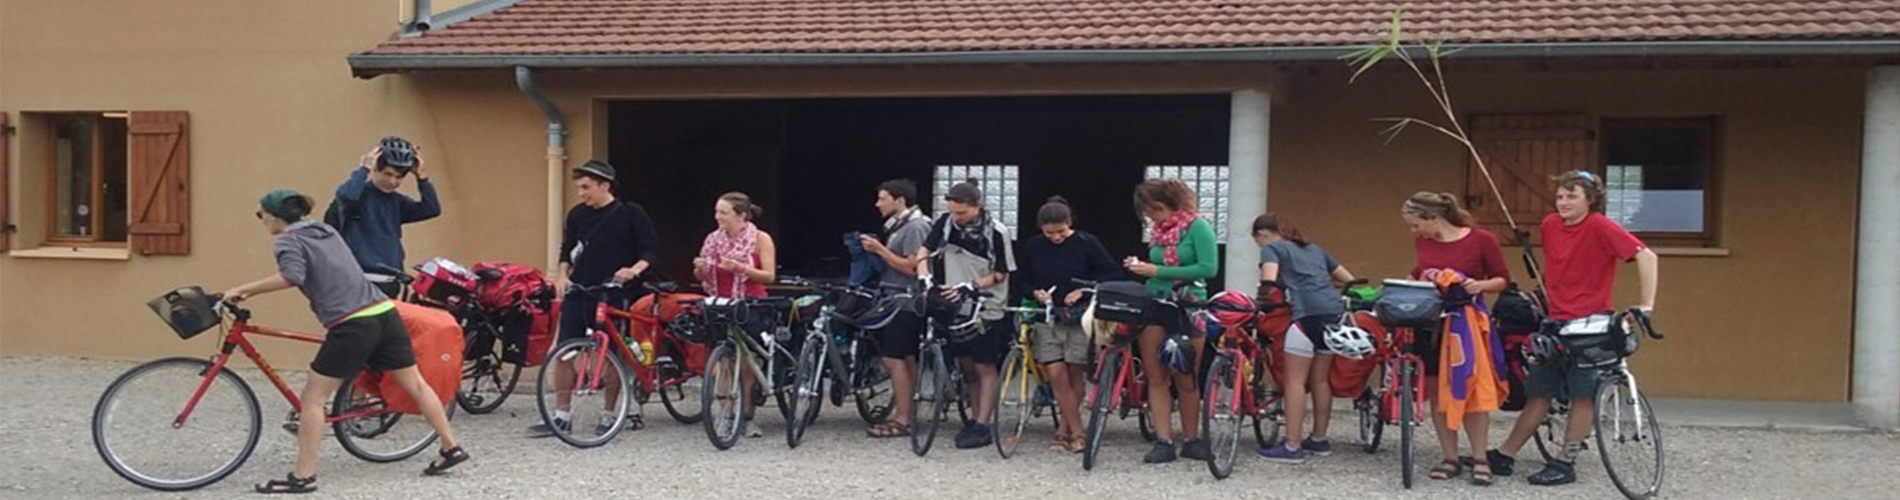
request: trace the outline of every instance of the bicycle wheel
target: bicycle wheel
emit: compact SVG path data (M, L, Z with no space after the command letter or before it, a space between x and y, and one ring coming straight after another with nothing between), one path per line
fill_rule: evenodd
M890 417L894 406L894 396L889 375L886 371L881 360L868 347L860 350L851 382L852 395L859 417L868 424L876 424L884 421Z
M913 453L921 457L929 452L941 423L946 419L950 392L957 389L949 385L949 375L941 345L933 344L927 346L920 355L915 382L916 388L911 413L910 441Z
M816 419L823 402L823 386L826 362L824 355L829 341L821 335L814 335L807 338L800 351L792 384L792 397L788 398L792 419L786 427L787 444L791 448L798 447L808 426Z
M1083 468L1091 471L1095 464L1109 415L1117 408L1121 389L1119 375L1121 365L1120 356L1124 355L1121 348L1111 348L1107 354L1102 357L1095 384L1088 399L1089 420L1086 429L1085 448L1083 454Z
M1414 429L1416 425L1416 404L1414 398L1414 366L1410 363L1403 363L1400 372L1399 414L1401 437L1400 449L1402 484L1407 489L1412 488L1414 477Z
M745 409L750 401L743 391L742 374L744 363L738 356L734 344L722 342L708 357L705 380L702 385L702 423L709 441L717 450L726 450L735 445L743 431Z
M330 410L331 426L340 445L352 455L369 462L382 463L404 460L421 452L436 441L437 433L420 414L410 415L388 409L382 396L374 390L366 390L357 384L366 376L366 372L345 379L334 395ZM443 405L447 416L453 417L455 405ZM382 378L394 375L383 373Z
M254 392L238 375L227 369L218 371L194 406L189 418L180 422L176 420L197 389L204 384L212 364L204 359L168 358L145 363L128 370L109 385L96 404L91 423L92 438L99 455L116 474L140 486L160 491L179 491L199 488L222 480L243 465L255 449L261 433L261 411ZM185 444L193 448L193 453L178 453Z
M795 353L784 351L774 352L773 356L777 361L771 369L771 389L774 402L781 416L788 425L794 420L794 411L792 403L794 383L798 366ZM755 385L759 390L763 390L763 385Z
M671 360L662 361L666 364L660 371L662 379L657 391L668 414L677 422L688 425L700 423L704 415L700 397L704 380L700 376L689 371L677 357ZM678 374L675 378L666 379L668 373Z
M1245 382L1232 356L1226 352L1216 356L1209 368L1204 385L1205 408L1201 416L1201 439L1208 445L1211 452L1207 464L1209 472L1217 479L1224 479L1230 476L1238 454L1242 415L1240 411L1243 406L1241 399Z
M470 414L486 414L497 410L517 386L522 369L520 365L503 361L498 350L491 350L489 354L478 358L465 360L460 388L456 396L456 405Z
M1001 457L1006 459L1011 457L1020 445L1034 406L1035 377L1026 361L1022 346L1014 346L1006 356L1002 365L997 397L992 409L991 430L993 441Z
M593 336L564 341L550 353L549 361L541 365L536 387L538 409L543 422L549 423L555 436L572 447L585 448L601 446L612 440L624 427L633 394L629 381L630 371L624 360L614 353L611 346L604 346ZM564 364L573 368L568 391L558 391L554 385L556 367ZM565 415L557 414L560 410L560 399L564 396L570 400Z
M1546 462L1554 460L1558 451L1562 449L1567 434L1568 402L1554 399L1544 421L1533 434L1534 442L1539 453Z
M1360 442L1367 454L1376 453L1381 440L1387 416L1382 414L1380 401L1381 397L1377 390L1369 388L1363 394L1354 400L1354 408L1358 418Z
M1271 364L1263 361L1255 364L1254 376L1256 413L1253 425L1257 445L1264 448L1275 445L1279 440L1284 421L1283 394L1273 376L1269 371Z
M1620 380L1599 386L1595 409L1595 435L1599 453L1606 471L1620 492L1632 500L1645 500L1657 494L1664 478L1664 459L1660 427L1646 397L1635 393L1627 382Z

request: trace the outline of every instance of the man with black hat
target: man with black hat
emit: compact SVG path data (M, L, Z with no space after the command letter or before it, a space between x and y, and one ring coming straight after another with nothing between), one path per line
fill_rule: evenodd
M591 286L609 283L626 283L644 274L657 259L657 238L653 224L645 210L636 203L617 199L613 191L618 182L615 167L601 160L589 160L571 172L579 202L567 215L559 257L560 268L555 277L557 293L565 293L569 283ZM595 317L598 298L572 294L564 297L559 316L560 320L557 342L585 336ZM552 435L554 425L566 427L574 367L560 362L555 367L556 409L553 422L541 422L530 427L530 432L540 436ZM617 400L617 384L608 384L607 403L611 408ZM637 430L641 425L636 405L635 414L629 421L630 428ZM616 418L606 414L603 419Z

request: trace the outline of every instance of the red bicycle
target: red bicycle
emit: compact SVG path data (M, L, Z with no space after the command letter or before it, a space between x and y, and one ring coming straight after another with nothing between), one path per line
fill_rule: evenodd
M688 347L659 326L659 309L665 301L680 304L698 303L700 295L676 294L672 283L649 283L642 286L654 295L651 315L610 307L608 296L624 287L612 283L594 286L573 286L568 292L601 298L594 327L587 336L564 341L550 351L536 383L538 412L560 440L574 447L589 448L607 444L632 421L634 429L640 427L638 406L657 392L669 414L677 421L688 424L700 422L702 403L688 398L698 394L697 388L689 389L686 385L701 376L687 364ZM554 367L571 366L574 370L566 389L556 388ZM629 322L639 322L651 328L623 328ZM633 331L641 332L640 338L632 338Z
M1084 404L1089 413L1083 457L1083 469L1093 470L1109 415L1116 412L1124 420L1132 414L1136 415L1142 438L1147 441L1156 440L1147 399L1146 378L1139 357L1132 348L1137 330L1129 325L1116 323L1102 323L1113 324L1108 345L1104 346L1092 360L1095 381ZM1097 283L1077 279L1078 284L1093 288Z
M92 417L92 434L97 451L115 473L140 486L163 491L191 490L215 483L239 469L255 450L262 432L262 411L255 391L228 363L240 349L283 396L290 408L301 408L298 396L250 341L252 335L321 344L324 337L251 324L252 312L193 286L173 291L161 299L174 305L168 321L184 340L231 320L229 328L220 338L218 352L207 359L187 357L166 358L141 364L119 376L102 394ZM394 462L416 455L438 438L424 419L388 409L372 384L359 385L356 379L379 375L365 372L344 381L332 399L325 420L344 449L356 457L373 462ZM297 416L294 409L284 427L294 433ZM194 318L203 324L185 326L177 318ZM445 411L453 417L454 405L444 405Z
M1209 471L1217 479L1229 478L1238 455L1242 420L1251 418L1257 445L1264 447L1276 442L1283 420L1281 372L1274 370L1274 352L1269 347L1270 339L1262 338L1258 329L1260 315L1288 305L1282 302L1261 302L1250 308L1251 300L1228 302L1218 298L1207 302L1184 303L1182 306L1225 315L1219 322L1225 329L1219 337L1215 356L1210 365L1203 386L1206 393L1202 415L1201 438L1210 446Z
M1423 378L1425 374L1422 354L1415 351L1415 329L1408 327L1388 326L1375 355L1381 364L1381 384L1369 388L1354 401L1354 408L1359 418L1360 439L1368 453L1376 453L1385 425L1397 425L1400 429L1400 447L1402 483L1408 489L1413 486L1414 464L1415 428L1425 424L1429 411L1421 412L1420 408L1428 408ZM1393 284L1394 280L1387 280L1387 286Z

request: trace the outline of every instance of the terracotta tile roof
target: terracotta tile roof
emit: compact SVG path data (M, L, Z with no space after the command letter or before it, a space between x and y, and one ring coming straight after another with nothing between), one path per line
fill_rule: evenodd
M1471 43L1828 40L1900 40L1900 0L999 0L526 0L417 37L389 40L363 56L456 55L467 56L981 52L1082 49L1103 50L1334 46L1362 43L1397 9L1404 9L1408 34Z

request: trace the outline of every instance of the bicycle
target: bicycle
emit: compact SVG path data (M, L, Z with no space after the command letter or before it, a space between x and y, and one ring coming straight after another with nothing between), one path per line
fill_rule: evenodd
M1005 311L1014 315L1018 330L1001 365L997 402L992 410L992 439L1001 457L1007 459L1013 455L1030 420L1047 410L1053 419L1057 418L1053 398L1038 397L1051 389L1043 367L1035 358L1030 348L1032 327L1037 323L1056 324L1052 305L1046 304L1041 307L1005 307Z
M871 344L854 332L843 331L854 325L854 319L839 313L839 302L846 296L869 302L877 300L874 292L862 287L826 284L795 277L781 277L780 283L809 288L821 293L819 314L812 321L800 348L793 380L793 397L788 398L791 423L787 427L788 447L797 448L810 424L816 420L824 393L822 385L828 379L832 389L830 393L833 406L843 406L843 394L849 390L855 401L859 416L868 423L880 422L889 415L893 401L877 402L880 395L891 394L889 379ZM860 332L869 328L857 328Z
M543 421L548 423L555 436L568 445L580 448L590 448L607 444L628 425L630 418L639 418L641 406L656 392L675 420L689 424L698 420L700 413L688 413L690 406L684 386L698 375L683 367L683 351L670 336L657 334L635 340L621 326L624 322L640 320L632 311L619 309L610 305L610 295L625 289L622 284L609 283L595 286L571 286L569 293L599 299L594 327L583 337L562 342L549 352L541 367L536 384L537 408ZM573 365L572 385L565 393L554 387L555 369L564 364ZM670 283L646 283L641 286L660 297L672 295L675 286ZM574 422L598 422L591 434L581 433ZM602 396L600 408L582 404L583 398L590 402L594 396ZM559 408L564 394L569 400L566 409ZM570 418L557 418L557 412L565 410Z
M1257 444L1262 447L1270 446L1277 440L1284 417L1281 373L1273 369L1275 356L1269 339L1262 339L1258 330L1258 315L1288 306L1277 302L1262 302L1250 311L1220 302L1190 302L1181 303L1185 308L1246 314L1244 320L1222 332L1203 384L1205 396L1200 437L1208 444L1211 452L1207 464L1210 472L1217 480L1229 477L1239 453L1240 421L1251 417Z
M1108 345L1102 347L1090 363L1096 378L1084 403L1089 412L1084 441L1083 470L1093 470L1107 422L1107 416L1112 412L1119 412L1120 419L1126 419L1131 412L1137 416L1138 426L1144 440L1153 441L1156 437L1151 420L1151 412L1147 402L1147 381L1139 357L1132 348L1136 335L1135 328L1125 324L1114 324ZM1075 280L1077 284L1092 292L1100 283L1084 280Z
M1407 489L1413 488L1415 472L1415 428L1427 422L1429 411L1421 412L1420 408L1428 408L1423 378L1425 374L1423 356L1437 353L1415 353L1415 340L1417 333L1414 328L1385 324L1387 334L1383 337L1376 351L1381 363L1381 383L1354 400L1354 407L1359 416L1360 435L1368 453L1375 453L1386 425L1398 425L1400 432L1401 477L1403 486ZM1399 280L1384 280L1385 285L1437 287L1429 283Z
M1610 328L1619 328L1632 347L1613 361L1596 368L1600 376L1595 402L1592 432L1599 456L1614 485L1629 500L1645 500L1659 493L1665 472L1661 428L1646 397L1640 392L1636 377L1629 369L1628 358L1643 336L1662 341L1663 336L1655 331L1646 313L1633 308L1613 315ZM1533 435L1540 454L1548 461L1553 460L1564 441L1570 401L1559 390L1559 396L1552 399L1549 415ZM1561 329L1561 323L1547 322L1546 329ZM1569 362L1561 359L1546 362Z
M951 362L944 351L949 343L947 338L938 336L938 329L955 330L976 327L982 320L983 299L991 295L965 284L946 289L959 294L959 300L974 301L974 310L967 322L956 324L944 324L936 318L929 317L927 305L932 298L930 294L941 293L933 284L932 275L920 275L920 288L913 295L915 311L926 316L925 330L921 338L910 416L910 442L913 453L920 457L928 455L941 424L946 419L949 406L956 403L961 418L966 424L970 422L966 400L966 389L960 364ZM930 409L924 410L924 402L930 403Z
M757 405L746 391L748 384L742 379L750 373L752 393L763 392L771 394L777 402L782 416L789 422L794 420L788 400L793 378L794 355L787 344L792 338L789 330L777 324L779 309L791 306L791 300L781 297L757 298L707 298L702 301L699 311L709 329L708 334L716 345L708 357L701 400L704 429L710 441L717 450L728 450L738 442L745 422L751 418L746 412ZM748 332L750 326L760 323L757 309L764 310L772 326L761 332ZM763 366L758 360L765 357Z
M140 486L161 491L193 490L220 481L240 468L255 450L262 432L261 408L255 390L228 365L238 350L260 369L293 410L286 429L294 432L300 399L254 345L251 335L322 344L324 337L252 324L253 312L193 286L167 294L174 298L184 295L206 299L201 316L215 318L218 327L230 324L220 336L218 353L207 359L187 357L164 358L139 365L119 376L106 388L94 410L91 429L96 450L116 474ZM436 441L436 432L421 419L388 409L374 385L357 383L373 374L366 372L345 379L332 399L325 421L347 453L369 462L386 463L408 459ZM177 453L183 442L212 453ZM189 333L179 329L180 338L188 340L205 330ZM169 383L191 388L175 392ZM452 418L455 408L445 405L445 412Z

